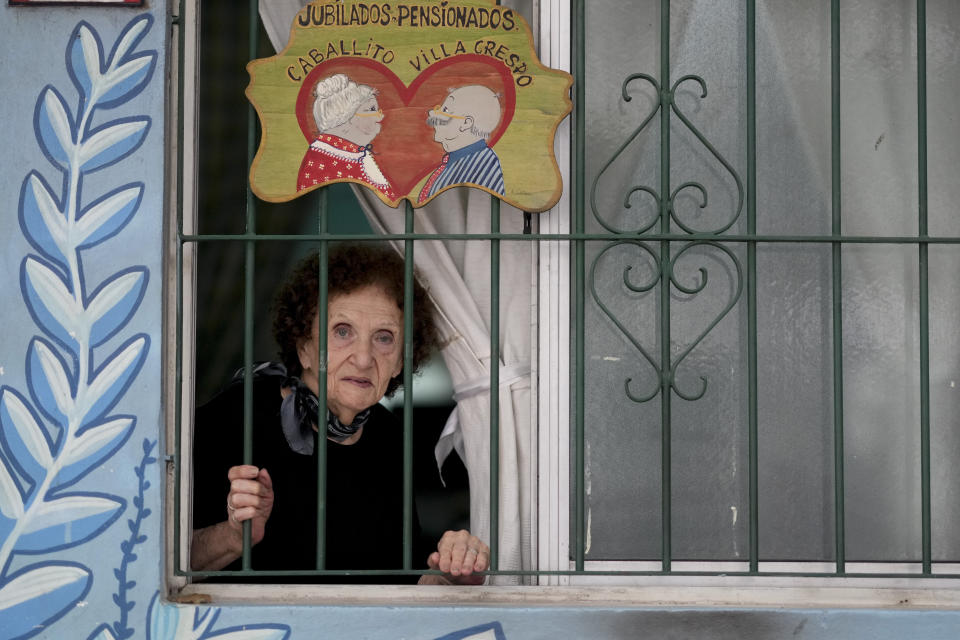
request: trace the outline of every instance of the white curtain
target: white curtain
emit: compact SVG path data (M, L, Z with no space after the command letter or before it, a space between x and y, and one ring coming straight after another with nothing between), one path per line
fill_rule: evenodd
M294 18L299 10L309 2L309 0L260 0L259 5L259 12L266 32L275 50L279 52L285 47L288 41Z
M471 530L482 539L490 540L489 457L490 392L489 387L490 366L499 366L500 395L499 438L499 569L531 569L531 473L533 442L530 396L531 302L535 293L531 286L531 242L500 242L500 353L493 359L490 352L490 242L480 241L417 241L413 261L427 281L436 308L443 342L442 355L451 375L457 407L437 447L438 463L454 448L467 467L470 487ZM453 189L442 194L425 207L415 211L414 230L418 233L487 233L490 228L490 195L475 189ZM404 229L404 211L387 207L374 195L364 189L356 190L374 229L384 233L401 233ZM501 232L521 233L523 213L505 205L501 209ZM499 579L500 584L516 580Z
M531 280L533 242L501 242L499 304L500 354L490 355L490 242L480 241L417 241L414 251L414 263L426 282L436 309L443 347L441 352L452 379L457 406L437 446L438 465L454 449L467 467L470 487L471 532L490 542L490 366L498 366L500 387L499 445L499 508L498 569L533 569L531 515L534 438L530 391L532 308L537 296ZM478 190L461 188L447 191L414 213L416 233L488 233L490 229L490 196ZM275 50L284 48L296 12L307 3L302 0L261 0L260 14ZM387 207L367 188L353 188L374 230L383 233L403 233L405 225L405 210ZM504 233L522 232L523 212L502 204L500 229ZM501 584L519 582L516 578L502 577L493 581Z

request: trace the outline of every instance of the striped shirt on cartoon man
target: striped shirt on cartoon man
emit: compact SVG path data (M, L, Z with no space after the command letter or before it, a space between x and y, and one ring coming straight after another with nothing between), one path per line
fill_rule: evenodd
M446 187L455 184L468 184L483 187L495 193L504 195L504 180L498 155L487 144L487 140L502 116L499 96L487 87L479 85L468 85L450 90L442 104L429 112L427 124L435 128L435 141L440 143L446 152L439 164L427 180L418 196L418 203L424 202Z

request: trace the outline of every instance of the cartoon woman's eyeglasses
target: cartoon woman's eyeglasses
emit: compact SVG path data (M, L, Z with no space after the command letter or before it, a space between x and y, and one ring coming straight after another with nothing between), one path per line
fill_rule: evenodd
M359 116L382 117L384 115L382 109L378 109L375 111L370 111L356 112L354 115Z

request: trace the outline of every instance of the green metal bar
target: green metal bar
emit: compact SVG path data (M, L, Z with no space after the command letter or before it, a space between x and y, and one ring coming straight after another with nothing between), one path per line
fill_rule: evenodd
M176 208L176 232L177 236L176 257L177 278L175 307L176 317L174 420L175 424L173 457L174 471L174 515L173 519L174 533L174 567L180 567L181 547L181 528L180 515L183 511L180 497L182 489L182 437L183 351L183 249L183 177L184 155L184 91L185 67L184 62L185 40L185 23L184 18L185 0L180 0L177 25L178 69L177 92L177 154L176 191L177 195Z
M495 571L499 566L499 545L500 439L499 384L500 344L499 295L500 239L492 238L490 242L490 366L490 413L489 472L490 538L489 542L490 556L490 568ZM498 236L500 229L500 202L498 198L491 197L490 213L491 217L490 226L491 235ZM496 0L495 4L499 5L500 1Z
M490 405L489 461L490 465L489 493L490 507L490 568L497 571L499 563L499 509L500 481L500 409L499 386L500 346L500 319L499 315L500 295L500 241L493 238L490 242ZM490 210L491 217L490 226L491 234L498 234L500 229L500 200L492 196Z
M322 421L326 419L327 402L328 300L328 240L322 239L318 248L318 297L317 304L318 326L318 358L319 366L317 392L319 412L318 420ZM317 439L317 490L316 503L317 519L316 542L316 569L321 570L325 569L326 557L327 478L327 441L323 431L319 431ZM329 216L327 191L324 187L318 190L317 210L318 214L318 231L321 237L327 238Z
M253 324L255 268L255 245L254 241L247 241L245 249L244 319L244 373L243 406L244 413L243 424L243 465L252 465L253 435L252 413L253 409L253 383L252 379L254 334ZM251 520L243 522L243 537L242 568L246 570L251 568Z
M749 492L749 554L750 572L757 572L759 568L759 534L758 443L758 388L757 365L758 356L757 333L757 242L748 242L747 248L748 364L748 422ZM756 235L757 222L756 217L757 148L756 133L756 0L747 0L746 32L747 58L747 175L746 179L747 201L747 235Z
M671 419L672 381L670 301L670 276L671 272L670 243L667 239L660 242L660 268L661 278L660 297L661 385L661 494L662 564L664 572L670 572L672 563L672 545L671 463L672 453ZM661 233L670 233L671 192L670 167L670 119L672 95L669 89L670 81L670 0L661 0L660 33L661 43L660 60L661 93L660 126L661 132L660 155L660 191L661 195L660 226Z
M490 395L489 474L490 538L489 542L490 556L490 569L495 570L499 569L499 536L500 454L499 372L500 334L499 307L500 240L495 238L490 240L490 378ZM500 230L500 200L491 196L490 212L491 216L490 229L492 235L497 236ZM500 1L496 0L494 4L499 5Z
M832 244L833 350L834 432L835 522L836 574L845 574L844 443L843 380L842 297L842 246L838 241ZM839 0L831 0L831 39L832 159L832 234L838 237L842 234L841 217L841 142L840 47Z
M404 343L403 386L404 390L403 429L403 569L412 569L413 534L413 400L412 377L414 364L413 360L414 316L416 312L424 313L428 311L414 309L414 239L407 239L404 244ZM408 234L414 231L414 211L410 200L405 200L405 229Z
M254 338L253 316L255 307L255 256L256 244L252 239L245 242L244 329L244 379L243 402L244 411L243 432L243 464L248 465L252 464L253 448L253 426L252 422L253 402L253 382L252 378L253 362ZM259 16L258 9L258 0L250 0L248 7L248 52L251 60L256 57L257 30ZM256 114L253 108L249 105L247 120L247 166L251 167L256 151ZM256 236L256 203L249 184L246 184L246 215L245 234ZM243 523L242 569L246 570L251 569L252 521L248 520Z
M918 238L925 238L928 234L928 166L927 123L927 77L926 54L926 5L925 0L917 0L917 32L918 114L918 214L919 218L918 229ZM926 244L926 240L920 240L921 248Z
M726 243L746 243L755 242L761 244L786 243L793 244L918 244L949 245L960 244L960 236L898 236L786 235L772 234L760 235L738 234L725 234L722 239ZM611 237L609 233L591 233L578 232L562 234L541 233L519 234L460 233L414 234L399 233L377 235L380 240L400 241L409 239L420 240L492 240L513 241L532 240L577 242L586 241L608 241ZM266 235L228 234L207 234L203 235L184 235L183 242L214 242L231 241L240 242L250 239L255 239L260 242L318 241L331 238L329 234ZM715 241L718 235L710 233L677 234L669 233L626 234L616 235L617 240L672 241L690 242L695 241ZM370 234L339 234L335 237L340 241L370 241Z
M922 559L923 573L929 575L931 571L932 555L931 526L932 513L931 502L930 379L929 336L929 283L928 244L920 242L919 247L919 265L920 363L920 411L922 530ZM918 233L925 236L928 232L927 111L926 97L927 82L926 71L926 11L925 0L917 0L918 148Z
M181 534L181 496L182 484L181 477L182 449L183 445L181 433L182 425L183 362L182 350L183 346L183 284L182 280L183 268L183 244L178 241L176 249L176 266L178 275L176 285L176 333L174 419L175 424L173 457L174 469L174 515L173 519L174 533L174 565L179 566L181 554L181 546L180 542ZM178 226L180 225L181 211L181 205L178 203Z
M572 360L571 365L574 372L573 406L574 432L573 444L574 452L574 529L573 553L576 572L584 571L585 553L585 432L584 427L585 375L584 371L585 357L584 330L585 286L584 278L585 260L583 240L574 242L573 270L572 279L575 288L572 297L573 341ZM585 0L574 0L571 4L572 13L571 21L574 37L572 68L574 77L573 94L573 126L571 162L571 173L574 177L571 192L571 203L574 232L582 234L585 228L586 191L585 186L585 40Z

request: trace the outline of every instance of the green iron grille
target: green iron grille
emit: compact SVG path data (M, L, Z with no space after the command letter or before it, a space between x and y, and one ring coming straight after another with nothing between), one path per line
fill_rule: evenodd
M693 74L673 80L671 65L671 1L660 0L660 79L641 71L627 76L620 91L629 102L628 85L638 81L652 86L659 102L588 187L585 158L586 122L586 0L571 0L573 93L570 234L522 233L500 233L500 202L492 197L490 233L422 235L414 232L412 206L405 205L405 233L375 236L377 240L401 241L406 255L404 388L411 389L413 255L418 240L461 240L491 243L490 353L500 352L499 285L499 254L501 241L569 241L571 248L571 347L572 521L569 570L500 570L498 539L491 539L491 575L688 575L705 573L672 569L672 396L690 402L702 397L707 382L699 393L678 388L674 372L696 343L678 355L671 352L671 289L695 296L698 290L674 279L674 264L689 250L704 246L727 256L737 277L734 297L700 338L713 329L736 303L746 307L748 485L749 489L748 569L726 575L760 575L758 447L758 330L757 247L793 244L831 246L834 457L835 558L832 571L815 573L762 572L766 575L857 576L846 571L842 282L842 247L856 245L904 245L916 247L919 256L920 406L922 573L912 577L959 577L953 574L932 572L930 460L929 245L960 246L960 237L928 236L926 36L926 1L916 0L916 18L918 186L918 233L914 236L844 235L841 230L841 146L840 1L831 1L831 134L832 200L831 231L828 235L757 234L757 89L756 0L745 0L746 173L742 178L673 100L680 85L694 82L706 96L706 80ZM654 571L598 571L586 569L585 446L585 308L593 303L619 324L593 288L597 262L607 250L626 244L633 245L653 258L659 271L647 289L659 288L659 354L655 358L635 344L658 373L659 385L647 394L631 391L629 380L623 391L636 403L660 396L661 567ZM177 382L182 385L184 245L237 241L244 245L245 463L251 460L254 274L259 243L315 242L320 256L320 309L327 308L326 259L329 241L371 241L367 234L330 234L326 196L320 191L316 234L257 234L257 200L248 189L243 233L185 234L182 208L177 219ZM596 203L599 176L640 132L651 126L657 115L660 127L659 187L636 187L654 198L659 209L656 219L643 229L626 231L606 222ZM699 232L687 227L673 213L674 200L685 188L707 195L701 183L689 182L678 186L671 183L671 130L678 122L697 138L734 181L739 196L734 217L713 231ZM317 561L316 570L251 572L249 524L244 529L243 572L193 571L178 566L176 575L196 577L215 576L403 575L423 573L412 569L412 449L413 395L404 393L404 569L391 571L326 571L324 526L326 501L325 450L319 447ZM499 370L490 368L490 451L499 452ZM493 454L490 465L490 531L499 531L499 459ZM249 58L258 57L258 1L249 0ZM252 162L258 135L255 112L248 110L247 161ZM180 513L180 454L183 446L178 423L175 438L176 513ZM180 113L183 114L183 33L180 29ZM320 313L320 354L326 351L326 313ZM590 262L584 249L589 242L603 244L599 255ZM179 524L175 518L174 557L180 557ZM588 212L605 231L587 232ZM729 232L743 215L746 233ZM175 410L180 422L180 389L176 390ZM875 577L907 575L893 572L863 574ZM320 403L326 404L326 386L320 383ZM745 249L745 265L731 246ZM178 196L182 203L183 180L178 183ZM182 155L177 162L182 176Z

